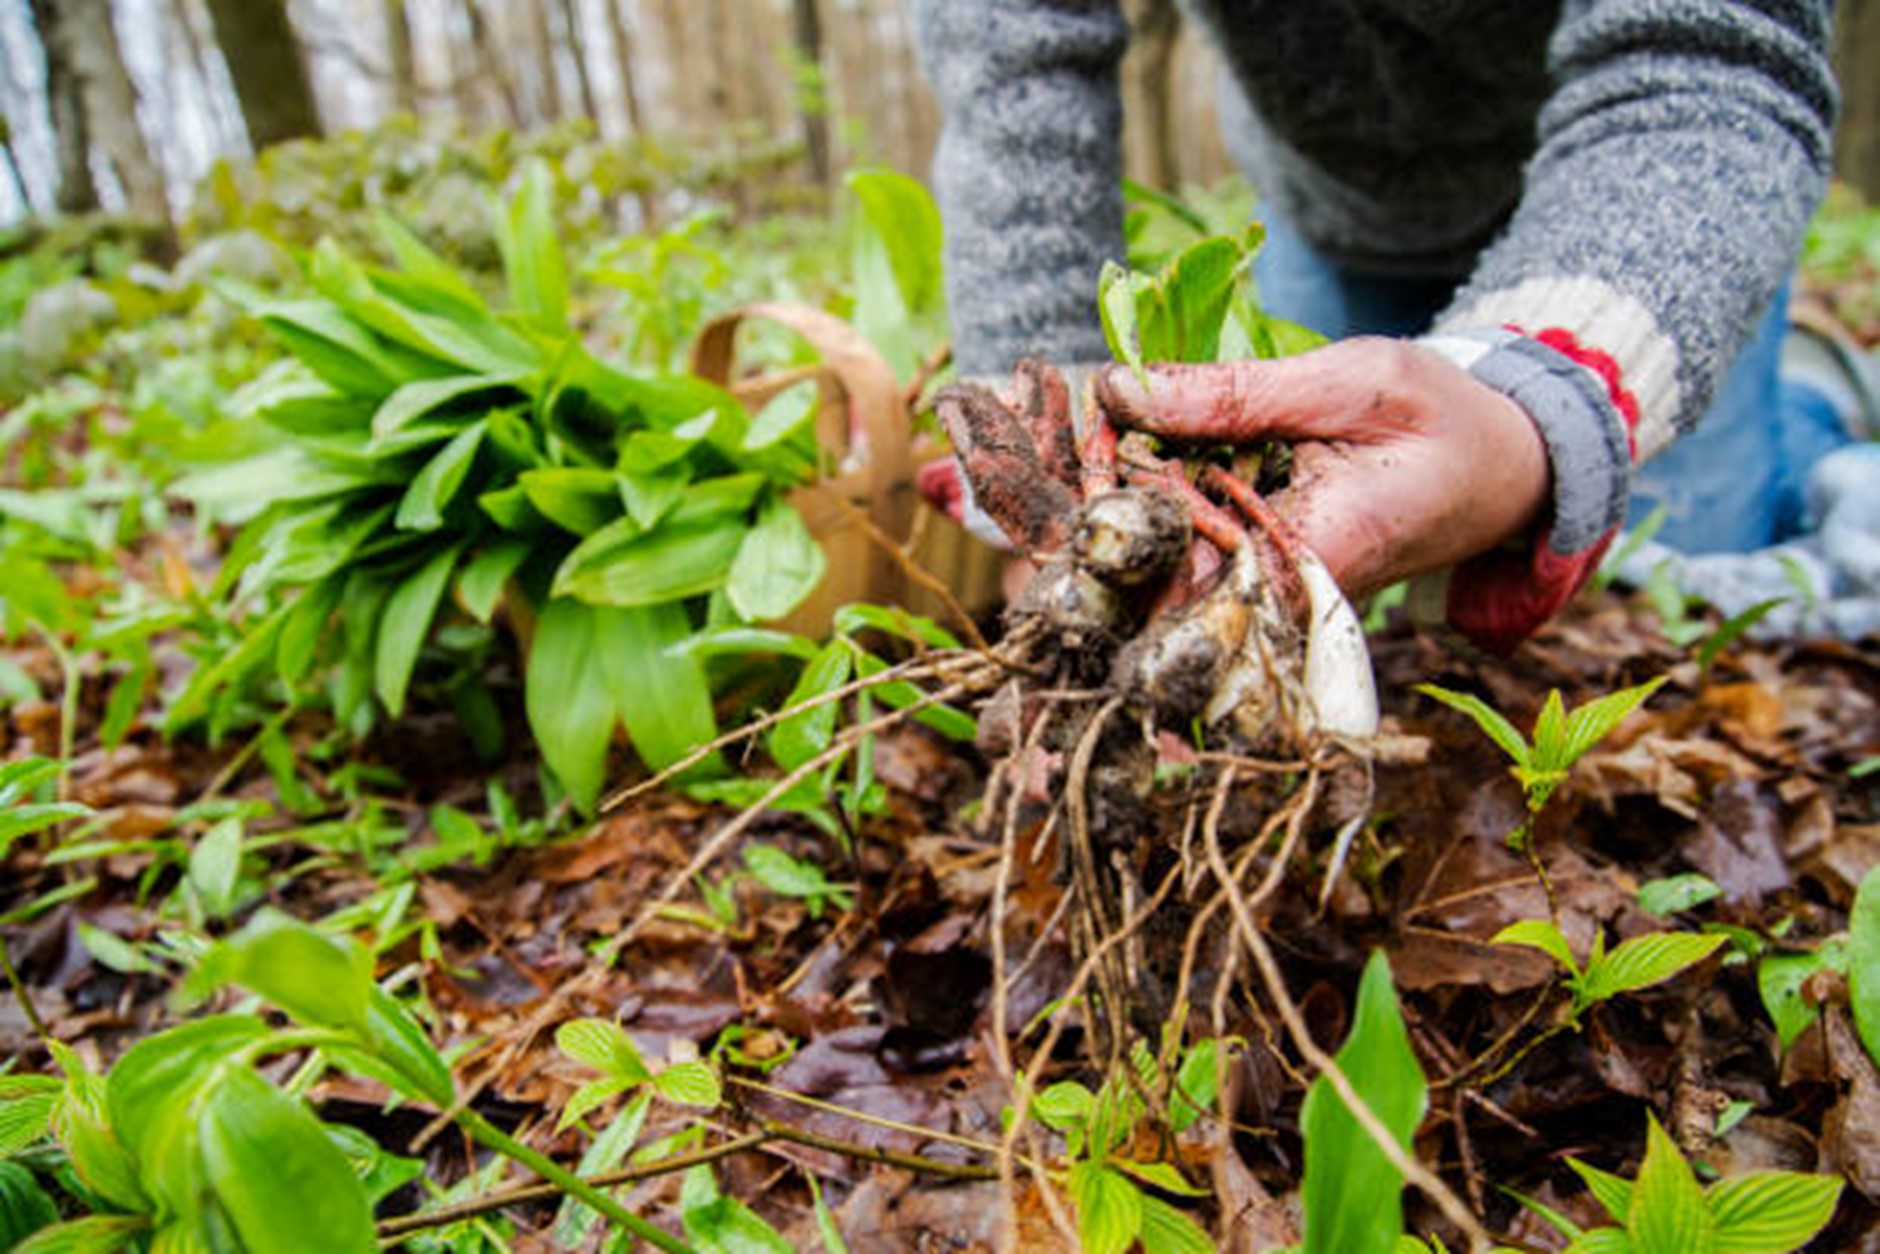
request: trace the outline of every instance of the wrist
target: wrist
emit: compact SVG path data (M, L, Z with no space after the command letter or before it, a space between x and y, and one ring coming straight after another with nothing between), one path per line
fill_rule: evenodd
M1456 567L1449 582L1446 613L1450 623L1478 644L1495 652L1507 652L1566 605L1595 568L1626 513L1637 411L1610 360L1586 353L1568 337L1527 336L1509 329L1446 330L1417 341L1514 402L1530 419L1546 449L1551 474L1546 503L1523 545L1489 551Z

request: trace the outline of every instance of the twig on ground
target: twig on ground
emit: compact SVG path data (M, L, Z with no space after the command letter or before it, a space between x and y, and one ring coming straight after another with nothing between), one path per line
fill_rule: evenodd
M4 936L0 934L0 968L30 1028L43 1044L49 1044L54 1038L13 964Z
M1209 844L1208 855L1217 875L1228 888L1228 903L1238 931L1295 1046L1308 1064L1331 1085L1355 1120L1399 1173L1432 1200L1447 1218L1468 1237L1472 1251L1486 1251L1492 1244L1490 1236L1464 1202L1437 1176L1406 1151L1361 1096L1335 1060L1317 1044L1284 982L1284 977L1243 896L1233 884L1217 837Z
M546 1201L566 1195L565 1190L553 1183L539 1182L502 1189L456 1204L384 1220L377 1225L380 1241L394 1243L416 1232L442 1227L498 1210ZM679 1172L759 1147L773 1139L769 1133L759 1130L704 1149L643 1164L630 1165L580 1178L592 1188L606 1188Z
M882 685L901 680L943 678L951 668L997 666L997 659L969 654L955 654L950 656L913 658L868 677L861 678L751 720L699 746L653 776L615 791L601 801L598 812L607 813L669 782L722 749L753 738L788 719Z

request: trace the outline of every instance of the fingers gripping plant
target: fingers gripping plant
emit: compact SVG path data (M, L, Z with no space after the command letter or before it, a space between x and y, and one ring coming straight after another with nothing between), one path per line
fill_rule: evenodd
M290 691L322 673L341 724L357 732L402 709L428 649L435 655L450 625L489 624L501 604L526 651L527 715L549 767L579 806L593 806L614 728L621 726L648 765L665 766L714 733L711 693L698 661L666 652L705 621L753 620L787 614L821 579L825 557L782 494L818 474L814 398L788 397L753 419L730 394L697 378L614 369L591 356L570 324L565 264L552 228L548 174L536 166L497 221L512 311L495 313L463 277L396 224L382 221L380 233L398 268L367 267L328 242L310 260L314 298L281 301L247 289L226 290L293 355L243 391L241 409L278 432L279 446L257 458L190 479L176 489L211 516L245 522L218 588L248 614L239 646L205 663L171 709L171 728L206 721L217 731L235 719L244 681L270 672ZM446 667L441 681L476 741L500 737L500 720L478 673Z

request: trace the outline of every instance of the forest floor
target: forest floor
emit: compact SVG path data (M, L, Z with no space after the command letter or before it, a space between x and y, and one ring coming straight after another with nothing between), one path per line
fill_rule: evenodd
M1845 928L1855 886L1880 859L1880 778L1855 770L1880 750L1880 660L1872 650L1825 643L1732 647L1705 671L1664 639L1642 598L1592 593L1508 662L1476 661L1400 626L1373 640L1387 729L1411 747L1379 767L1374 813L1325 908L1317 907L1325 849L1298 859L1262 924L1317 1038L1342 1040L1358 971L1373 947L1389 954L1416 1051L1434 1092L1417 1147L1501 1234L1545 1250L1559 1241L1502 1190L1510 1188L1590 1225L1598 1209L1561 1160L1570 1154L1630 1175L1644 1147L1644 1108L1657 1110L1686 1151L1727 1174L1768 1167L1844 1171L1853 1184L1817 1249L1880 1250L1880 1079L1851 1030L1844 982L1824 971L1793 995L1824 1012L1784 1050L1758 987L1769 954L1804 954ZM706 877L729 887L714 912L689 891L652 917L644 911L733 812L662 792L638 800L569 838L412 874L420 930L381 958L422 986L459 1077L477 1081L484 1112L547 1150L576 1152L576 1133L552 1134L553 1116L585 1078L544 1030L574 1014L618 1018L651 1059L714 1051L726 1065L729 1101L709 1122L729 1138L777 1123L802 1132L720 1160L720 1182L801 1245L816 1231L801 1166L818 1177L852 1250L992 1248L1004 1213L990 1167L1009 1093L991 1036L988 922L1000 842L974 812L987 765L976 754L911 727L880 738L874 762L892 805L857 831L852 854L798 816L761 814ZM236 741L215 750L139 732L111 752L94 744L102 693L84 692L68 792L104 816L84 860L16 845L0 877L0 914L89 875L89 889L15 922L8 944L38 1013L57 1037L102 1062L176 1017L169 980L145 943L172 926L185 858L151 836L211 797L289 802L306 820L277 843L258 838L270 903L318 919L381 892L386 872L308 838L350 813L343 791L305 765L282 774ZM1639 906L1639 886L1689 871L1709 877L1719 895L1674 915L1680 927L1724 928L1735 942L1694 972L1593 1010L1579 1031L1560 1028L1563 1000L1548 962L1534 951L1486 943L1509 922L1548 916L1548 894L1505 838L1525 813L1505 760L1469 721L1411 692L1418 681L1477 692L1525 728L1555 687L1573 704L1663 674L1666 687L1582 762L1534 832L1563 930L1578 953L1601 928L1616 941L1668 926ZM1214 1228L1233 1248L1260 1249L1294 1238L1302 1077L1265 1000L1246 977L1225 999L1233 1136L1183 1150L1213 1193ZM477 804L486 774L442 719L396 724L370 746L369 760L405 781L395 809L414 818L438 803ZM1011 983L1004 1018L1015 1034L1063 992L1075 963L1054 922L1064 889L1050 857L1017 868L1008 928L1041 937ZM314 1090L323 1117L364 1128L390 1150L428 1157L433 1180L460 1180L473 1166L464 1140L366 1080L330 1079ZM726 878L748 844L774 846L827 869L830 891L783 898L749 877ZM7 752L57 750L59 712L45 703L13 707ZM552 1201L511 1209L515 1249L551 1248ZM635 1184L626 1204L672 1225L676 1176ZM0 1002L0 1054L35 1053L32 1026L14 1001ZM1090 1076L1074 1024L1043 1077ZM656 1106L647 1138L687 1132L698 1116ZM42 647L7 653L51 688L57 664ZM1412 1230L1447 1232L1440 1217L1413 1201ZM392 1216L420 1201L411 1185L380 1207ZM1725 1136L1712 1135L1731 1103L1749 1103ZM506 777L526 795L532 763L516 761ZM311 745L320 728L288 726L289 741ZM1041 1210L1025 1219L1043 1244L1050 1219ZM595 958L632 929L611 966Z

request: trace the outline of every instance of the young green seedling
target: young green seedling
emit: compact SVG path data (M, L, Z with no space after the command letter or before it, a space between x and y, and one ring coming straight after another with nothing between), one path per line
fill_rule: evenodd
M1063 1179L1077 1212L1080 1243L1085 1254L1121 1254L1139 1242L1146 1254L1196 1254L1216 1248L1204 1229L1184 1212L1145 1190L1144 1185L1183 1197L1206 1196L1167 1162L1143 1162L1126 1154L1148 1109L1142 1094L1155 1088L1158 1068L1152 1054L1139 1043L1132 1057L1134 1075L1110 1077L1096 1092L1071 1080L1046 1087L1031 1100L1031 1117L1064 1136L1068 1168ZM1217 1041L1201 1041L1187 1052L1176 1072L1169 1107L1168 1131L1179 1132L1190 1126L1215 1099Z
M650 1069L631 1037L616 1023L593 1017L564 1022L556 1032L556 1044L565 1056L603 1073L575 1090L563 1110L556 1129L562 1131L613 1096L646 1087L679 1104L713 1110L723 1101L719 1079L708 1063L697 1060L677 1062L655 1073Z
M1623 942L1608 953L1603 931L1596 931L1584 967L1575 958L1561 929L1548 920L1526 920L1508 926L1492 937L1492 943L1519 945L1537 949L1554 959L1566 973L1565 985L1571 995L1568 1024L1577 1030L1582 1015L1593 1006L1614 996L1656 985L1703 960L1725 944L1727 938L1719 934L1653 933Z
M1573 765L1659 688L1667 677L1661 676L1645 683L1603 696L1566 712L1559 689L1551 691L1534 725L1531 743L1503 715L1478 697L1429 684L1418 684L1415 690L1469 716L1512 760L1511 772L1524 789L1529 817L1508 836L1510 846L1525 852L1534 822L1558 787L1565 782Z
M1631 1181L1570 1158L1566 1160L1617 1225L1584 1230L1551 1209L1529 1204L1529 1208L1570 1241L1564 1254L1788 1254L1807 1244L1831 1220L1844 1182L1831 1176L1779 1171L1761 1172L1700 1187L1692 1168L1655 1118L1648 1115L1647 1151L1636 1179Z

